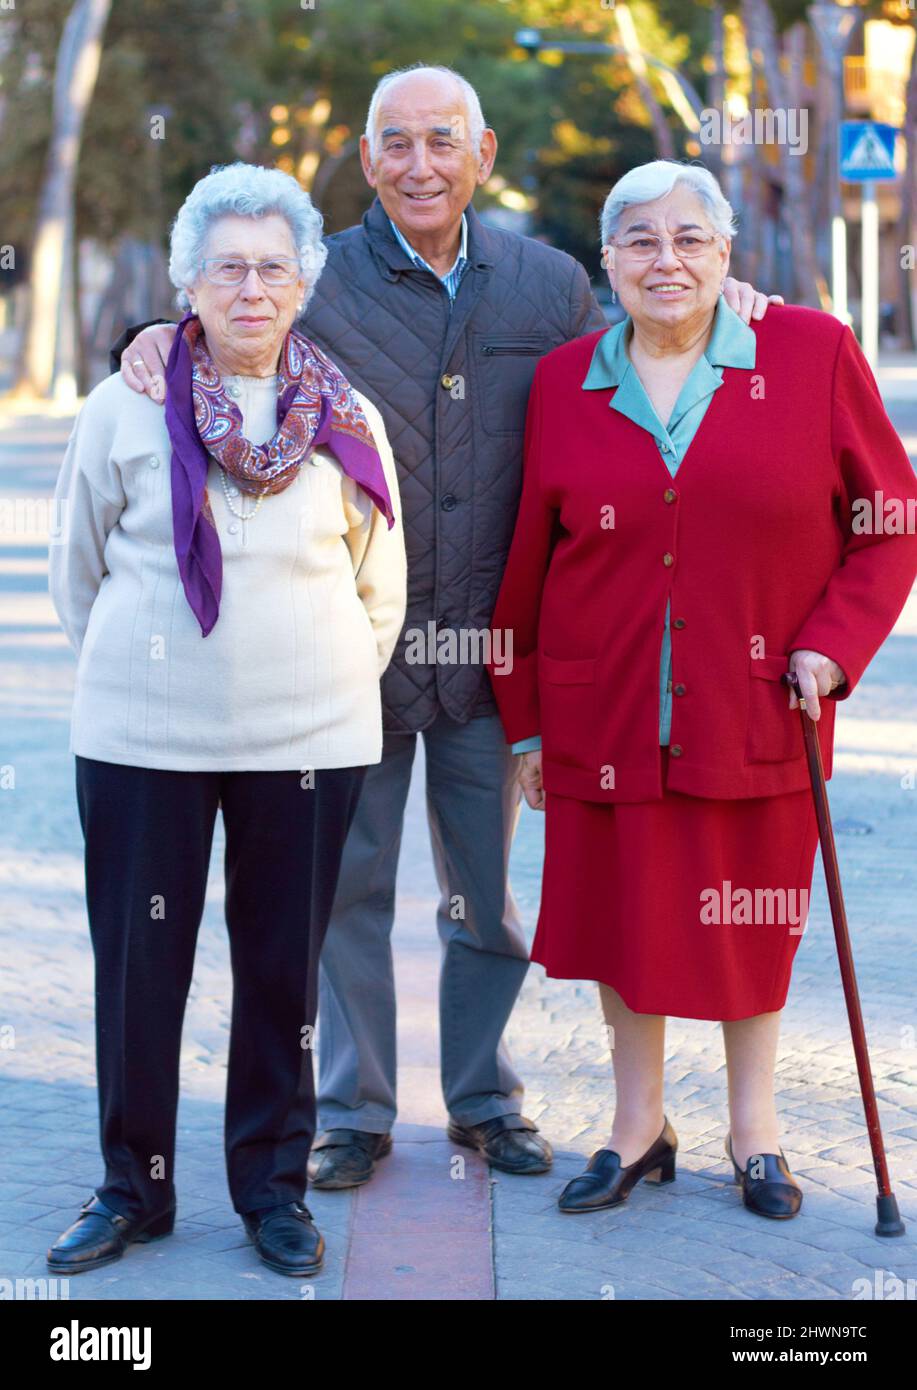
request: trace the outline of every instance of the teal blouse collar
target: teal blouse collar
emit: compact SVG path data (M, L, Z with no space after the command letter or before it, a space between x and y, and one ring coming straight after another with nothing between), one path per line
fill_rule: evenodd
M721 295L716 310L713 329L708 345L686 380L668 422L659 421L628 354L633 325L629 316L603 333L596 345L582 388L586 390L617 388L609 406L626 415L651 433L670 450L680 454L676 440L673 447L673 434L682 423L689 424L696 414L695 408L713 394L722 384L722 368L729 367L751 370L755 366L756 334L729 306Z
M715 365L751 369L755 366L756 337L754 332L729 306L721 295L716 310L711 338L700 362ZM610 327L597 342L582 389L605 389L619 386L632 365L627 350L632 332L632 319L628 315L620 322Z

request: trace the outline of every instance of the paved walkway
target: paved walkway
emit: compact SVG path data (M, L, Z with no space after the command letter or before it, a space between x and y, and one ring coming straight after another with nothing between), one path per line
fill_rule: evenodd
M300 1284L259 1264L227 1199L221 1144L229 997L228 952L221 917L221 842L217 843L184 1035L177 1181L180 1220L170 1240L133 1248L120 1263L70 1281L70 1299L827 1299L889 1295L892 1277L917 1281L917 749L917 594L855 696L840 707L832 801L861 991L893 1181L909 1230L903 1241L874 1238L874 1186L826 903L820 885L796 962L777 1063L784 1149L806 1192L803 1213L791 1223L765 1222L742 1209L723 1151L726 1110L721 1030L713 1023L672 1019L667 1034L667 1109L680 1138L678 1181L659 1190L641 1183L624 1207L587 1218L565 1218L554 1206L558 1189L608 1137L614 1092L594 985L549 981L533 966L509 1028L509 1047L527 1083L526 1109L556 1146L554 1172L528 1180L500 1175L448 1142L437 1071L435 889L424 818L422 755L418 756L402 857L396 930L401 1113L394 1149L371 1184L355 1193L309 1193L309 1201L329 1247L324 1273ZM100 1178L93 1065L91 957L82 898L81 844L66 740L74 666L47 597L45 502L52 488L70 420L0 414L0 968L0 1280L44 1275L44 1252ZM542 822L525 809L513 853L513 885L530 930L537 910ZM888 387L893 416L917 456L917 368L906 360Z

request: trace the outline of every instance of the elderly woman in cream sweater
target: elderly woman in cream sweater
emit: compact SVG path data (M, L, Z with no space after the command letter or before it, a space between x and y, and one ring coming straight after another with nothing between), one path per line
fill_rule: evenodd
M226 1159L231 1198L264 1263L298 1277L320 1268L324 1242L303 1202L315 1117L311 1052L319 957L347 832L367 765L381 760L380 680L405 619L406 569L395 468L380 413L310 341L292 329L325 263L320 216L295 180L279 171L238 164L213 171L193 188L172 229L170 275L187 310L167 365L165 410L112 376L91 392L76 422L56 489L65 517L64 541L51 549L50 593L78 659L71 741L85 848L87 906L96 966L96 1034L104 1179L47 1256L52 1269L71 1274L118 1259L129 1243L167 1235L175 1220L174 1157L180 1039L218 807L226 830L226 912L234 981L226 1105Z

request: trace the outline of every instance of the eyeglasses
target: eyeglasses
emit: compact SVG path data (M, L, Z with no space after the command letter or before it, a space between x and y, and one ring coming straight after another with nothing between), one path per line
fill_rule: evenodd
M277 287L291 284L300 278L301 270L299 261L293 258L275 257L261 261L247 261L238 257L214 257L201 261L201 268L207 280L216 285L226 286L241 284L246 278L250 267L254 268L265 285Z
M640 233L635 233L620 240L613 240L612 244L623 251L634 260L643 261L655 260L660 254L663 244L671 244L677 257L689 259L703 255L717 239L717 234L702 236L686 232L678 234L672 238L661 238L655 235Z

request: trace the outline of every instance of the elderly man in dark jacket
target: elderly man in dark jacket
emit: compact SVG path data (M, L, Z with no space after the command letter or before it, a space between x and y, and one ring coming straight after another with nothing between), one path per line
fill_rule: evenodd
M348 1187L367 1181L377 1158L389 1151L396 1110L395 998L390 940L403 820L418 732L425 737L428 819L441 895L437 924L443 949L440 983L441 1076L452 1141L477 1149L495 1166L512 1173L539 1173L551 1166L551 1147L521 1111L523 1089L502 1037L529 963L505 870L520 803L517 763L506 744L487 678L483 645L512 537L520 490L522 447L528 394L537 359L561 343L606 326L582 265L558 249L482 224L470 203L475 189L490 177L498 145L469 83L448 69L420 67L385 76L374 93L361 148L364 174L378 195L359 225L327 238L328 258L302 328L382 411L398 467L408 561L408 604L405 628L382 682L385 731L382 761L368 769L358 810L346 843L334 909L321 958L319 1123L309 1172L314 1187ZM122 368L128 383L160 400L159 381L172 330L150 327L133 345ZM763 314L767 303L748 286L727 281L727 300L747 318Z

